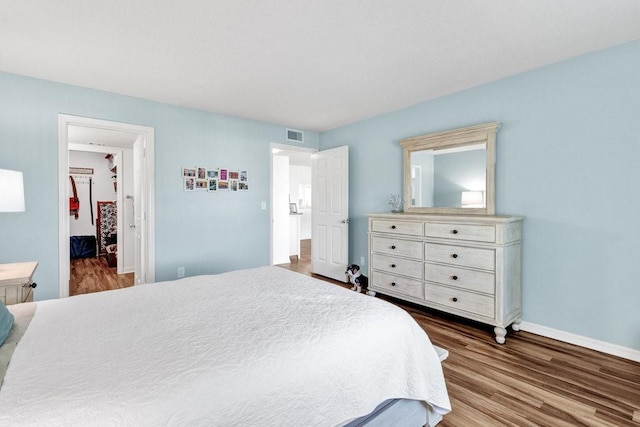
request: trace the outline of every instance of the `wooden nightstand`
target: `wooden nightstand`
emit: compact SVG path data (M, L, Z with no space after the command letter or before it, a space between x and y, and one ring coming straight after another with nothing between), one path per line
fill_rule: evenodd
M33 301L33 289L38 285L31 280L39 262L26 262L24 263L0 264L0 299L6 305L14 304Z

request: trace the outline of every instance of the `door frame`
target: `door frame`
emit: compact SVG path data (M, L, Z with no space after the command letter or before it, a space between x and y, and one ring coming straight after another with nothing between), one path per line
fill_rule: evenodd
M273 249L274 233L273 226L274 222L273 209L273 161L274 149L285 151L292 151L305 152L311 155L319 151L319 149L306 147L301 147L284 144L274 143L270 143L269 150L270 167L269 202L269 228L270 232L269 251L269 265L273 265ZM313 187L312 189L312 195L313 193Z
M59 257L58 267L59 273L59 298L69 297L70 264L69 219L69 195L68 191L69 159L68 126L73 125L136 133L143 137L144 157L140 159L133 159L140 162L144 177L144 184L141 190L142 217L142 242L140 250L143 254L143 262L141 274L141 283L155 282L155 186L154 153L154 128L145 126L65 114L58 114L58 191L59 207L58 211L59 225L58 239Z

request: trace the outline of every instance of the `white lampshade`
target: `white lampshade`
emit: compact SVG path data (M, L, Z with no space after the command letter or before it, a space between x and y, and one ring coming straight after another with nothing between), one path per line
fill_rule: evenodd
M21 212L25 211L25 202L24 195L23 176L22 172L0 169L0 212Z
M480 191L463 191L461 197L461 206L464 208L473 208L484 207L484 192Z

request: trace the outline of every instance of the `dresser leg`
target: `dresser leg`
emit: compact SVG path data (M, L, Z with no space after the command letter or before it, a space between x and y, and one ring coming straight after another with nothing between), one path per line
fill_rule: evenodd
M501 327L494 327L494 332L496 336L496 342L500 344L504 344L505 342L505 338L507 331L505 328Z
M521 318L517 318L512 325L512 330L518 332L516 331L520 331L520 328L522 320Z

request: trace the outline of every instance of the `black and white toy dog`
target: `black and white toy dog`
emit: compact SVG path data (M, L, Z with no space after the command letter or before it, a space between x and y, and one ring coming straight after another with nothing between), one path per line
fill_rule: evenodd
M375 291L368 291L368 278L362 274L358 265L354 264L349 264L345 273L347 275L349 283L353 285L351 289L359 293L364 291L368 295L375 296Z

